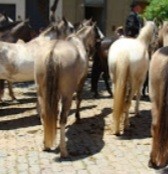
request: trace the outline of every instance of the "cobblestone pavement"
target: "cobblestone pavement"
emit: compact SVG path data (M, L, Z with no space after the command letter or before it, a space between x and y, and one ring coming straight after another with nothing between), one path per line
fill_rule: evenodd
M151 106L149 101L141 101L140 108L140 116L135 116L133 112L133 107L131 107L130 113L131 125L130 129L123 135L121 137L117 137L111 134L111 129L112 125L111 120L112 104L112 100L104 90L102 86L101 91L101 97L98 99L93 99L87 85L84 94L84 98L81 109L81 115L82 119L81 124L76 124L74 116L75 108L75 104L74 100L73 103L68 121L66 130L67 146L71 155L68 159L64 160L59 158L59 150L57 149L51 153L43 152L43 128L37 116L36 107L36 99L35 88L33 84L28 85L26 86L21 84L14 87L16 96L18 99L19 103L11 103L6 92L4 96L6 103L1 105L0 112L0 174L64 174L128 174L143 174L164 173L168 173L167 169L156 171L147 167L151 145L150 126L151 121L150 108ZM57 143L59 143L59 137L58 135Z

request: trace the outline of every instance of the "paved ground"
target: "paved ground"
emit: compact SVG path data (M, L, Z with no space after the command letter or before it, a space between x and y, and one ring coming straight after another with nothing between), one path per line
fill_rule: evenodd
M11 103L6 92L4 97L7 103L0 107L0 174L23 174L79 174L141 174L168 173L167 169L156 171L147 167L151 145L150 126L151 121L150 108L150 101L142 101L140 107L141 112L139 117L133 114L133 106L130 112L132 126L131 126L130 130L120 137L117 137L111 134L111 112L112 100L104 90L102 85L100 85L101 91L101 97L98 99L93 99L87 85L85 91L81 111L82 120L81 124L75 124L74 121L75 101L73 104L68 121L66 132L67 140L67 146L71 155L69 159L63 160L59 158L59 149L51 153L43 152L43 128L37 116L36 107L36 98L35 89L33 84L27 85L19 84L14 89L20 104ZM58 135L57 144L59 141L59 137Z

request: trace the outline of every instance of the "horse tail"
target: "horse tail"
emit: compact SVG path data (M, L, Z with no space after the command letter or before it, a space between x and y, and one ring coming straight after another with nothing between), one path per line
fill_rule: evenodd
M158 147L157 152L157 160L158 158L160 162L161 161L165 159L165 156L166 158L168 154L167 150L168 144L168 62L165 66L163 72L162 70L163 84L163 90L161 98L161 102L162 102L160 106L159 118L158 118L156 126L158 128L154 130L156 130L156 134L157 142L153 142L156 143L158 143L157 146Z
M124 111L125 102L126 90L127 85L127 81L129 70L129 61L126 57L126 59L122 58L124 59L117 60L116 66L115 69L115 78L116 80L114 92L114 101L113 114L114 118L116 121L115 126L118 127L115 133L118 134L119 128L119 124Z
M45 109L44 128L44 140L45 146L46 148L50 148L53 146L57 131L57 123L58 109L58 105L59 97L58 90L59 72L59 65L57 61L55 60L53 55L54 53L54 49L50 52L49 57L46 65L45 82L45 93L44 97L45 103Z

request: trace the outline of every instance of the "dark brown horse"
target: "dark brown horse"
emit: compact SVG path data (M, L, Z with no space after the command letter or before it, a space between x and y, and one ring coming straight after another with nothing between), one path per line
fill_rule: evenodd
M106 89L110 95L111 96L112 96L112 92L109 83L109 74L107 62L107 57L109 48L113 42L117 40L118 38L123 36L124 35L124 31L122 25L115 30L115 35L111 37L105 37L97 42L96 45L96 49L95 54L93 58L93 62L91 76L91 90L94 94L95 99L96 98L99 96L98 89L98 82L101 74L103 73L102 77L103 77L105 83Z
M99 96L98 89L98 82L101 74L103 73L103 78L108 92L112 97L112 94L109 83L109 77L107 61L108 50L110 46L116 39L117 38L109 38L105 37L100 41L96 43L96 49L94 57L93 55L93 60L91 76L91 90L94 94L95 99L96 98Z

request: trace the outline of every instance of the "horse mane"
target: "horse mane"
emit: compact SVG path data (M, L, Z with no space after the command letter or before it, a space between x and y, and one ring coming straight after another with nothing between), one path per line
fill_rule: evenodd
M145 25L140 31L139 35L138 35L137 39L140 40L146 44L149 44L152 38L153 32L155 28L155 23L152 21L147 21Z
M44 36L48 34L54 27L55 26L51 25L49 26L45 29L45 30L40 33L40 36Z

